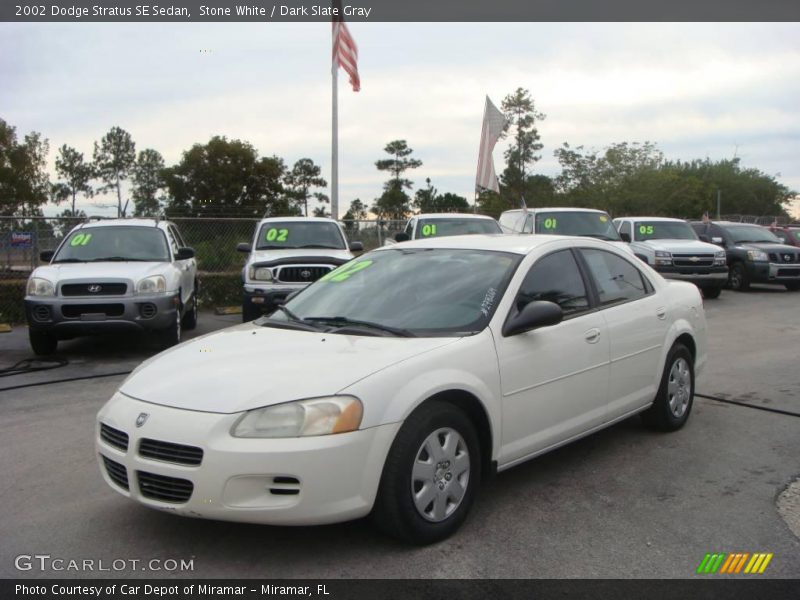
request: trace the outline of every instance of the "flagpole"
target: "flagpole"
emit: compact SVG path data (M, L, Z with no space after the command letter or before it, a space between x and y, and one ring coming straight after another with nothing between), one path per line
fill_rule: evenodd
M338 64L335 60L332 65L332 146L331 150L332 154L331 181L331 218L338 221L338 90L337 88Z

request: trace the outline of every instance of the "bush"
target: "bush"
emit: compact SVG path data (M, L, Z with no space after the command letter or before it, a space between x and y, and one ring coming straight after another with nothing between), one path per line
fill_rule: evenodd
M203 309L211 309L222 306L236 306L240 305L242 301L243 289L241 275L240 273L215 273L203 272L198 274L199 282L199 306Z
M6 323L17 324L25 322L25 310L24 301L26 286L26 279L0 279L0 323Z

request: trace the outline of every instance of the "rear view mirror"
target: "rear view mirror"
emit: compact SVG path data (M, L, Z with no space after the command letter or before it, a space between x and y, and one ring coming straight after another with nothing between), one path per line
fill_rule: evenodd
M624 242L629 243L631 242L631 238L629 233L624 232L620 232L620 237Z
M712 243L711 240L708 235L703 234L699 234L698 237L699 240L706 243Z
M363 252L364 248L363 247L363 243L359 241L352 241L349 245L349 250L352 252Z
M404 232L399 232L395 234L394 238L396 242L404 242L409 240L410 238L408 234Z
M46 250L40 252L40 260L43 262L50 262L52 259L54 255L55 251L53 250Z
M723 238L721 237L712 237L710 242L718 245L725 246L726 244Z
M524 306L517 314L507 320L503 327L503 335L507 337L533 330L538 328L555 325L563 320L563 311L559 305L548 301L532 301Z
M239 252L246 253L250 253L251 251L251 245L248 243L239 243L237 246L236 250Z
M180 247L176 255L176 260L187 260L192 258L195 256L195 252L193 248L189 247Z

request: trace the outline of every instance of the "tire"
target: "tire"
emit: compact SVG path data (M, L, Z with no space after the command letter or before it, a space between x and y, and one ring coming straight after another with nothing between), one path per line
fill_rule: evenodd
M784 283L784 285L787 290L788 291L793 292L800 291L800 282L787 282L789 283Z
M159 337L160 345L165 349L172 347L180 343L181 339L181 318L179 310L177 313L172 325L159 332Z
M254 306L250 303L245 300L242 306L242 322L244 323L252 321L258 318L263 314L260 308Z
M719 297L722 290L721 286L708 286L706 287L702 287L701 289L703 297L707 299L715 299Z
M689 417L693 403L693 399L695 387L693 361L691 354L687 348L681 344L676 343L668 354L659 388L653 404L649 409L641 413L642 419L646 426L653 429L666 432L678 430L685 424Z
M38 356L44 356L56 353L58 341L56 337L48 333L40 331L29 330L29 341L34 354Z
M740 262L737 262L730 266L728 285L732 290L739 291L746 291L750 286L750 282L745 269L744 264Z
M481 475L481 461L479 441L473 424L465 414L451 404L431 400L422 405L405 420L393 443L386 460L372 516L375 525L389 535L414 544L423 545L443 540L455 532L465 520L474 499Z
M197 295L197 289L195 286L195 290L192 296L190 307L187 309L182 318L182 328L185 330L194 330L197 325L198 316Z

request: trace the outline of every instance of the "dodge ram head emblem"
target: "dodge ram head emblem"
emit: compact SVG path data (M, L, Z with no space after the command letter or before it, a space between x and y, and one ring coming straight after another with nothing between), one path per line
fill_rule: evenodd
M136 427L142 427L146 422L149 416L149 414L144 412L139 414L136 420Z
M309 279L311 276L311 272L308 270L304 270L300 272L300 276L304 279Z
M90 293L97 293L101 291L102 287L99 285L95 284L91 284L87 288Z

